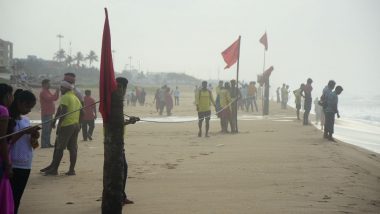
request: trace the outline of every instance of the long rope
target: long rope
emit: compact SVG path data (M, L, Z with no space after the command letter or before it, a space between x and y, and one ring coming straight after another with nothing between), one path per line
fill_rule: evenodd
M61 118L74 113L83 109L90 107L99 103L100 103L100 101L96 101L95 103L85 106L73 111L65 113L65 114L58 116L54 118L41 123L37 124L7 135L1 136L0 139L1 140L5 138L7 138L17 134L22 133L30 129L32 129L36 127L42 126L42 125ZM140 119L140 121L154 123L185 123L198 121L203 120L207 118L211 118L212 115L205 117L191 120L177 121L160 121L154 120ZM235 102L239 99L236 98L234 99L224 107L218 111L213 114L213 115L217 115L224 110L229 107ZM125 116L130 117L129 115L125 114L124 113Z
M160 121L154 120L140 119L140 121L152 123L185 123L199 121L203 120L207 118L211 118L212 115L210 115L208 116L196 119L189 120L177 121ZM229 107L235 102L239 99L236 98L231 101L231 102L221 109L213 114L213 115L217 115L224 110ZM125 114L123 114L127 117L131 117L129 115Z
M34 125L10 134L6 135L0 137L0 140L6 138L10 137L17 134L22 133L30 129L32 129L36 127L38 127L42 125L61 118L74 113L82 110L83 109L84 109L97 104L98 103L100 103L100 101L96 101L95 103L85 106L82 107L76 110L71 111L61 115L54 118L38 124Z

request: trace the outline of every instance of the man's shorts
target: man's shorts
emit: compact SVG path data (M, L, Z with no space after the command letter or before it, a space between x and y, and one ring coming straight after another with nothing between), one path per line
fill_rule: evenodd
M210 120L211 112L212 111L207 111L203 112L198 112L198 117L199 119L203 119Z
M71 125L62 127L59 127L59 130L56 143L57 143L56 148L59 149L63 150L67 148L69 150L77 150L77 141L78 135L80 128L79 124L75 124Z

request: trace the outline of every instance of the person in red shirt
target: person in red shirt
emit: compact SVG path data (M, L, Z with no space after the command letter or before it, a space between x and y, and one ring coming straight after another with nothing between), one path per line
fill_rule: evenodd
M84 105L86 107L82 110L84 110L84 113L82 121L82 127L83 141L87 141L87 139L92 140L92 136L95 125L95 120L97 117L95 100L91 97L91 90L85 90Z
M39 96L40 103L41 109L41 119L43 124L42 126L41 147L42 148L46 148L53 147L50 142L51 134L51 122L46 122L52 120L53 116L55 112L55 106L54 101L57 101L59 97L59 89L57 88L54 94L49 90L50 88L50 80L45 78L42 82L42 89Z

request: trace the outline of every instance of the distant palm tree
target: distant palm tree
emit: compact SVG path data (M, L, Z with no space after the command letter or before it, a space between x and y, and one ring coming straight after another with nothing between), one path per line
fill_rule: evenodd
M65 62L67 66L71 66L71 65L74 60L69 54L68 56L66 56Z
M66 55L64 50L62 49L61 49L55 53L54 59L55 59L59 62L61 62L65 59Z
M78 53L77 51L76 57L75 55L74 60L78 63L76 63L79 68L80 64L84 59L84 58L83 54L79 51Z
M86 56L85 60L88 60L89 62L90 68L91 66L94 61L96 62L98 61L98 57L95 52L91 50L87 56Z

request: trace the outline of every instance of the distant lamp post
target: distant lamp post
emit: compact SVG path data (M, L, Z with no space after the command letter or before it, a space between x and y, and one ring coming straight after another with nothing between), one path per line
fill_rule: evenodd
M57 36L59 39L59 50L61 50L61 39L65 37L64 36L60 34L57 35Z
M130 56L128 57L130 61L129 66L130 64L130 71L132 71L132 56Z

